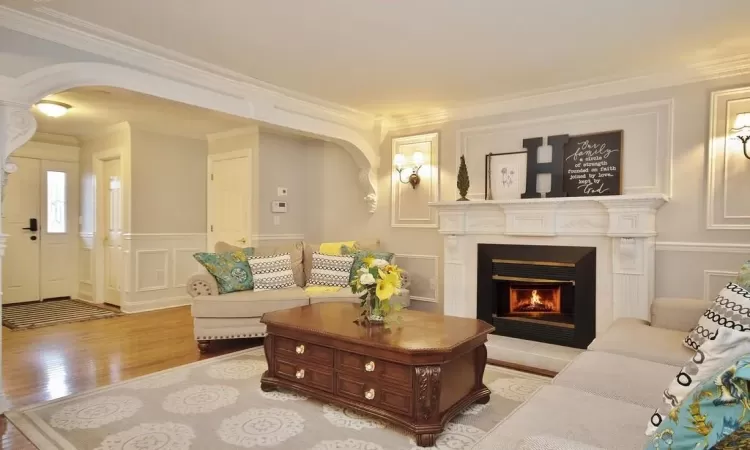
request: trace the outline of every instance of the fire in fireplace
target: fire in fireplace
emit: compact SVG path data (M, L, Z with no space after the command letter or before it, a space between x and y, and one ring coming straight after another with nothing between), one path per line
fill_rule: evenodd
M518 285L512 284L509 286L510 292L510 314L534 315L538 314L555 313L559 314L561 312L560 297L560 286L528 285Z

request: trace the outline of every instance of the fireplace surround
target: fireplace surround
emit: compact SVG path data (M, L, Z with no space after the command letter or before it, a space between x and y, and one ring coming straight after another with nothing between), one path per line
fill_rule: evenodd
M477 254L477 310L476 317L495 326L495 334L585 349L595 336L596 300L596 248L588 247L528 245L479 244Z

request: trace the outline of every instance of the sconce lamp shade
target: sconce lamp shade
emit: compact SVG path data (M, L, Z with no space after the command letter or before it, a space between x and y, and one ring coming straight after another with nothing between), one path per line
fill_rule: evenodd
M393 164L394 163L395 168L402 168L405 164L405 157L403 154L399 153L394 156Z
M750 113L739 113L736 117L733 128L731 130L735 132L743 132L750 133Z
M424 156L421 151L420 153L419 151L413 153L412 157L414 165L419 166L420 166L424 164Z

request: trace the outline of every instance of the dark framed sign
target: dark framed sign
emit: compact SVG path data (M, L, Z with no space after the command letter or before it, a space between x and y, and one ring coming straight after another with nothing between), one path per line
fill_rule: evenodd
M570 137L564 148L563 181L563 189L569 197L584 196L621 195L622 172L621 161L622 161L623 131L619 130Z

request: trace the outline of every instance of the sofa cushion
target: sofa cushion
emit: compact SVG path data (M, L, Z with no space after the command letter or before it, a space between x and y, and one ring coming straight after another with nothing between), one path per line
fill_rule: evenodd
M294 287L287 289L257 292L255 291L244 291L218 296L194 297L192 305L192 317L202 317L215 318L226 317L230 318L249 317L260 317L263 313L278 310L307 305L309 304L309 297L303 289L298 287Z
M732 362L746 354L750 354L750 340L745 332L722 328L716 337L705 342L696 353L693 358L684 365L675 375L662 395L662 403L649 420L646 434L651 435L655 432L657 427L664 421L668 413L675 407L695 388L708 378L713 376Z
M266 335L266 326L260 322L260 317L244 318L216 318L194 317L194 334L196 340L214 340L225 339L248 338L262 337Z
M553 436L611 450L629 450L642 448L646 438L643 434L643 419L649 415L651 410L645 407L602 397L558 385L549 385L541 388L529 400L514 411L496 426L473 447L474 450L516 450L526 437L542 435Z
M352 293L350 288L343 288L337 291L327 292L307 292L310 299L310 304L329 302L341 302L346 301L354 303L359 303L360 301L357 294Z
M264 291L291 288L296 286L291 266L291 256L287 253L268 256L254 256L247 259L253 274L255 287L254 291Z
M306 279L309 279L311 275L312 265L312 256L314 252L320 251L321 243L304 243L304 270ZM370 240L368 241L355 241L355 248L360 249L364 249L374 251L379 249L379 240Z
M730 328L740 331L750 331L750 292L739 285L730 282L718 295L709 309L705 312L696 325L684 339L684 344L693 349L697 349L708 339L714 337L720 328Z
M308 285L315 286L327 286L340 287L344 288L349 286L349 276L354 260L354 256L344 255L326 255L315 251L312 256L312 265L311 276L308 280Z
M568 387L611 399L623 401L649 408L656 408L663 404L661 397L664 389L674 377L677 369L673 366L615 354L596 351L587 351L578 356L561 372L555 378L551 384Z
M654 300L651 309L651 325L655 327L688 332L695 327L701 317L707 309L711 307L712 302L703 299L685 298L669 298L661 297Z
M646 321L633 318L622 318L615 321L605 333L599 336L589 345L588 349L603 352L612 353L674 366L680 367L693 356L694 352L683 346L684 332L650 326Z
M248 262L248 256L252 255L253 248L246 248L233 251L214 253L200 252L193 255L194 259L200 263L215 279L217 283L219 294L223 294L253 289L254 283L253 277Z
M254 247L254 251L253 255L258 256L267 256L286 253L289 253L292 261L292 270L294 274L295 284L300 287L305 287L306 281L303 266L303 251L304 247L302 241L280 245L270 245ZM230 251L238 249L240 247L233 246L225 242L220 241L215 244L215 252L226 251Z

